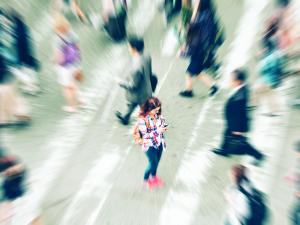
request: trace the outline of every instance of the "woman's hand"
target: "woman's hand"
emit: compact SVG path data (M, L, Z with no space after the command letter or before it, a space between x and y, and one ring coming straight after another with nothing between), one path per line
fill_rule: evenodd
M167 127L159 127L158 129L159 133L163 133L167 131Z

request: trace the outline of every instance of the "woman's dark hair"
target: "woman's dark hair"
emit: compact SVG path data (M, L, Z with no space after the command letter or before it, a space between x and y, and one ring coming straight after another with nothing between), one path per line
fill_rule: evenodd
M246 175L246 167L242 165L238 164L239 165L234 165L231 169L232 175L234 176L236 185L239 186L241 186L241 183L244 181L248 181L248 179Z
M151 97L147 99L145 103L141 106L140 115L144 117L148 115L151 110L152 112L152 110L157 108L160 107L160 109L158 113L159 116L161 113L161 103L159 99L155 97Z
M144 40L142 38L131 36L133 37L129 37L128 40L129 44L132 48L137 50L139 53L143 53L144 47Z

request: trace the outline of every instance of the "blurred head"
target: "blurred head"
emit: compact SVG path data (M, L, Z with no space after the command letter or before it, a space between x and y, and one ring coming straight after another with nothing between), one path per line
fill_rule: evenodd
M239 86L243 84L244 83L245 83L247 76L246 71L243 69L237 69L232 72L231 85L231 87L234 88Z
M149 97L143 105L142 105L140 113L141 114L139 115L144 117L148 115L153 116L162 114L161 113L161 103L159 99L155 97Z
M56 15L54 19L54 29L56 33L65 34L69 32L70 28L70 24L65 17L59 14L60 15Z
M232 181L236 186L240 186L243 181L248 180L246 176L246 174L247 170L245 166L238 164L236 165L234 165L231 169L230 177Z
M142 54L144 50L144 40L142 38L136 37L129 37L128 41L129 45L129 51L131 55L140 54Z

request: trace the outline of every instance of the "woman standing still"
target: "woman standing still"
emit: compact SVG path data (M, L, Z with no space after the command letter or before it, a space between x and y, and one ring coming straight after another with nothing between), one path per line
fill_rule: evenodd
M142 148L145 153L148 160L149 164L144 173L144 185L148 185L150 189L158 186L162 187L163 183L161 179L157 176L157 170L162 154L162 153L166 146L165 141L164 134L167 130L167 125L161 113L161 103L158 98L154 97L150 97L144 104L141 108L140 114L136 125L134 131L134 135L138 135L137 142L142 145Z

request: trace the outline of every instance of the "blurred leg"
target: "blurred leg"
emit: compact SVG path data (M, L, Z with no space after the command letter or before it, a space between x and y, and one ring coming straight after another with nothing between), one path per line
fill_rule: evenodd
M299 225L300 223L300 199L298 198L297 198L294 203L292 207L291 216L291 225Z
M203 72L197 76L197 79L201 81L207 86L210 88L211 87L214 85L214 80L208 75L205 73Z
M43 225L44 223L42 221L41 217L37 217L37 218L33 220L30 224L31 225Z
M275 113L279 111L280 110L279 107L279 102L278 97L275 90L270 88L269 92L267 94L267 99L268 97L267 101L268 107L270 111L270 113Z
M191 91L192 91L193 87L193 79L191 75L187 75L186 78L186 90Z
M152 147L150 147L146 153L145 153L148 159L148 166L145 171L144 176L144 180L147 181L149 179L150 175L156 174L155 173L157 165L157 162L156 149L155 149Z

